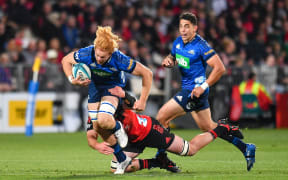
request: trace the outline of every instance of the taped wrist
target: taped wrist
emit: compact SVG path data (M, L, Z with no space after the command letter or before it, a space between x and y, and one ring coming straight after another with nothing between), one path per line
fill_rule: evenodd
M132 108L133 107L135 102L136 102L136 98L132 96L132 95L125 91L125 99L124 97L125 103L126 103L128 107Z

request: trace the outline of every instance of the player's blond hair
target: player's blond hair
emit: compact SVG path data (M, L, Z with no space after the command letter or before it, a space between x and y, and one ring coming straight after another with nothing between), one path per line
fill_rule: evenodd
M96 37L94 41L94 44L95 48L99 48L102 50L110 52L108 53L113 53L115 48L117 48L119 47L118 42L122 41L121 40L118 36L113 33L111 27L109 26L101 27L103 26L98 26L98 28L96 32Z

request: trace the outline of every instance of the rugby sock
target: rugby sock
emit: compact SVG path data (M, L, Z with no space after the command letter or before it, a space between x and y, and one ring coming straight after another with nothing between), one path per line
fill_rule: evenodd
M123 162L126 158L126 156L123 152L119 144L117 142L115 145L111 146L114 150L113 154L114 154L116 158L119 163Z
M221 137L223 136L221 135L227 134L227 133L229 126L228 127L224 126L226 127L222 126L218 126L214 129L209 131L212 135L215 140L218 136Z
M112 129L112 133L114 133L121 128L120 124L117 120L116 123L115 127Z
M221 136L221 138L231 143L237 147L242 153L245 153L246 149L246 143L245 143L240 139L239 138L228 135L223 135L225 136Z
M156 157L161 153L163 153L167 150L163 149L158 149L157 154L156 152Z
M140 169L138 170L145 169L149 169L157 167L161 167L160 166L156 159L139 159Z

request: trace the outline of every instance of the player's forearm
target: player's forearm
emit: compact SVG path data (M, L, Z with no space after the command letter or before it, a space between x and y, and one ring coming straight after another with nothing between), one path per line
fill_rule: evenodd
M142 74L142 88L141 95L139 99L141 101L142 101L146 102L149 96L150 91L152 83L153 78L153 74L151 70L147 68L145 68L145 70Z
M214 55L214 56L210 58L212 59L208 61L210 62L207 62L213 69L208 78L206 81L207 82L209 86L211 86L217 82L225 72L226 71L225 67L220 58L218 55Z
M210 74L207 80L205 81L207 82L209 86L211 86L217 82L225 72L225 68L223 65L223 68L219 67L215 67Z
M66 76L68 77L72 75L72 65L76 63L74 59L73 58L73 53L75 52L71 52L62 59L62 64L63 70Z

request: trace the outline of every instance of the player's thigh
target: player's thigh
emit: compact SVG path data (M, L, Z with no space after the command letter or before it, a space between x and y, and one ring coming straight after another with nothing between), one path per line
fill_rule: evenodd
M172 152L170 153L180 154L182 152L183 148L184 142L183 138L179 137L180 136L175 135L175 137L173 141L169 147L168 146L167 151Z
M216 128L217 124L213 121L211 117L211 113L210 108L208 108L198 111L192 111L191 114L193 118L198 126L202 131L208 131L213 129Z
M156 119L162 123L163 125L163 122L168 122L177 117L185 114L186 113L180 105L172 98L173 99L171 99L161 107L156 117Z

